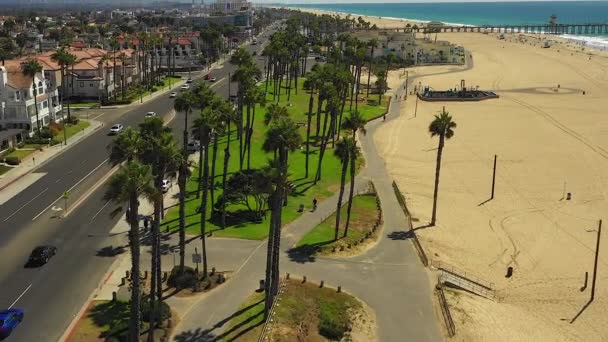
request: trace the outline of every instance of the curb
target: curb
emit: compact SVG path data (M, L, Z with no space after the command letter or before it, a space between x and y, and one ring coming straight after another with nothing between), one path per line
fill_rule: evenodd
M0 191L8 187L24 177L24 176L29 174L40 168L53 159L57 156L63 153L82 140L88 137L104 126L104 124L100 122L100 123L97 127L93 129L88 133L72 143L66 146L56 153L54 154L44 161L37 165L33 168L10 181L6 184L0 187ZM91 121L96 121L94 120L88 120Z
M103 286L109 279L113 273L116 266L122 259L119 257L111 264L104 276L98 285L95 289L87 299L76 315L72 320L62 335L59 339L59 341L65 342L69 341L75 331L76 328L82 319L84 315L90 308L93 304L95 300L94 299L97 295L99 291Z

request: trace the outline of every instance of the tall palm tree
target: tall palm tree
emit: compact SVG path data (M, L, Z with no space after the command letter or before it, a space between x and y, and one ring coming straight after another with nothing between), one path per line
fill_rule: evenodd
M110 42L110 48L112 49L113 61L113 71L112 69L113 77L113 82L115 86L116 84L116 64L117 66L116 59L116 53L120 46L116 38L113 38ZM114 92L114 98L116 101L116 92Z
M108 200L112 200L117 203L128 203L127 217L127 221L130 226L129 235L129 241L131 256L131 295L129 329L129 341L139 341L141 316L140 261L140 253L139 214L138 209L139 203L138 199L140 195L152 191L152 176L150 167L135 160L131 160L122 166L119 171L110 179L108 187L104 196Z
M31 78L32 82L32 87L35 109L35 113L37 125L37 131L39 140L41 137L41 125L39 117L39 113L37 99L37 89L36 78L37 74L41 73L43 69L41 65L37 60L33 59L29 59L21 64L21 70L23 74L27 77Z
M369 98L371 73L374 56L375 48L379 47L378 46L378 41L375 37L369 41L368 45L369 45L371 49L370 53L369 66L368 72L367 87L367 92L366 96Z
M340 188L336 212L335 233L334 237L334 241L338 239L340 222L341 214L342 200L344 192L347 171L349 163L349 159L351 150L351 145L355 143L352 139L348 138L344 138L337 143L334 151L334 155L339 159L342 165L341 177L340 184Z
M262 147L264 151L269 152L277 151L278 159L275 159L274 165L276 170L276 177L274 177L275 188L271 197L271 218L268 247L267 252L266 289L265 317L266 317L278 290L279 274L279 260L280 236L282 213L282 208L287 188L286 180L288 176L288 153L298 148L301 143L301 137L297 125L289 118L283 118L271 126L266 133L266 138Z
M431 137L438 136L439 138L439 143L437 153L435 176L435 178L432 215L430 225L434 226L436 222L436 214L438 193L441 161L445 140L453 137L455 128L458 127L456 123L452 121L452 117L445 110L445 106L429 125L429 132Z
M356 135L357 131L361 131L364 135L367 132L365 128L366 121L358 111L354 111L345 120L342 124L342 128L351 132L352 132L352 138L353 144L349 158L350 160L350 182L349 201L347 209L347 219L345 225L345 237L347 233L349 226L353 200L356 170L356 161L359 154L359 149L356 145Z
M180 272L184 273L185 257L185 210L186 188L187 180L191 174L188 164L188 154L187 150L188 136L188 117L195 105L195 99L191 92L189 91L180 94L174 101L174 109L178 112L184 112L184 118L185 126L183 133L183 150L182 148L183 157L180 164L178 180L179 194L179 239L180 261Z

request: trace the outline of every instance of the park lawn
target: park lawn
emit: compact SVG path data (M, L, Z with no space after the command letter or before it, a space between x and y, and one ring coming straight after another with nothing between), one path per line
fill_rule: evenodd
M129 313L129 307L126 302L118 301L114 302L108 301L94 301L77 324L68 342L74 342L97 341L102 340L111 331L122 328L128 329Z
M311 144L309 163L309 174L306 178L305 165L305 144L289 155L289 169L290 179L296 188L288 197L288 204L283 208L282 224L286 225L294 220L302 214L298 209L301 204L308 208L312 207L312 202L314 198L320 201L331 196L339 190L339 184L341 169L341 165L338 158L333 155L333 150L329 142L323 161L321 180L315 185L313 181L318 165L318 158L319 148ZM266 216L261 222L255 222L239 220L239 215L234 215L233 219L227 218L227 229L221 229L219 220L207 220L206 231L216 236L260 240L268 236L270 214ZM252 168L260 168L265 166L274 155L261 151L267 129L263 122L265 109L258 106L256 110L252 139L251 156L250 164ZM309 94L301 88L305 80L299 79L300 89L297 95L293 91L289 103L287 99L286 90L282 90L280 104L288 107L289 113L294 121L301 124L300 132L305 142ZM201 200L196 200L192 194L196 192L199 170L195 168L187 186L189 194L186 206L186 225L187 233L193 235L200 235L200 216L198 212ZM228 169L229 173L239 171L239 145L233 124L230 145L231 156ZM217 140L219 145L217 155L215 184L217 189L221 189L221 178L223 170L224 149L228 138L224 136ZM178 205L169 210L163 222L164 227L172 231L178 229L179 221ZM228 212L245 211L245 206L231 205L226 208ZM270 87L267 95L268 105L272 102L272 87ZM211 144L209 162L211 175L213 146ZM316 118L312 117L311 134L314 135ZM211 218L211 200L208 204L207 219ZM217 190L214 195L215 199L221 194L221 190ZM243 170L247 165L247 156L244 157ZM359 166L363 164L363 159L359 158ZM373 111L369 110L367 115L374 115ZM366 106L360 106L360 110Z
M275 307L272 329L268 335L270 341L291 341L304 340L308 341L341 340L353 324L355 317L362 309L361 303L355 298L343 292L338 293L335 289L325 287L321 289L318 284L291 279L285 281L284 291L280 296L280 305ZM262 327L264 297L262 293L251 295L238 312L229 323L228 334L222 334L220 340L228 340L238 334L240 342L258 341Z
M310 231L295 245L297 249L307 254L313 254L317 252L317 248L321 246L320 253L330 252L334 246L346 246L360 240L367 232L371 231L379 216L377 205L377 198L375 194L366 194L354 196L351 214L351 221L349 225L349 232L347 237L342 237L346 221L347 203L344 203L341 209L341 218L339 234L339 239L334 242L336 213L334 213L325 220Z
M139 99L144 98L154 93L164 90L170 86L175 87L175 84L181 80L181 77L175 76L177 77L165 77L161 78L162 86L155 86L156 90L154 92L147 90L140 95L135 88L127 91L126 96L130 101L134 101Z
M4 157L8 158L15 157L19 158L20 160L24 160L23 159L36 151L35 149L17 149L12 152L8 154L4 155Z
M1 175L11 170L13 168L5 165L0 165L0 175Z
M237 339L241 342L257 342L263 326L264 310L264 292L251 295L239 309L232 319L228 323L227 328L223 333L215 337L214 341L233 341Z
M68 124L66 124L66 135L68 139L72 136L80 132L85 129L91 125L90 122L82 119L80 119L76 125ZM58 136L54 137L57 138L63 138L63 132L60 132Z
M95 106L99 106L99 101L89 101L91 102L86 102L74 103L70 104L70 107L75 108L90 108Z

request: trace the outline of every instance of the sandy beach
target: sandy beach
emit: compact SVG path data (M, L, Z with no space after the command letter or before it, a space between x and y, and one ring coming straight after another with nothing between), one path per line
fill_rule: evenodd
M434 103L419 101L416 114L416 101L414 95L401 103L401 115L379 129L374 139L390 173L404 193L416 227L427 226L431 213L437 140L428 134L428 124L444 105L458 126L444 149L438 204L438 218L436 227L420 229L417 233L428 255L434 260L444 262L495 284L500 300L493 301L463 292L448 292L447 297L456 320L457 341L608 341L608 232L606 228L601 239L595 300L571 323L589 300L597 233L598 220L603 218L608 225L608 122L605 115L608 102L608 60L603 53L594 53L560 39L552 48L542 49L539 41L530 36L508 35L501 41L497 36L474 33L439 34L438 39L464 46L473 57L470 67L438 66L409 68L410 77L415 77L415 83L438 89L452 89L464 79L468 85L497 92L501 98L477 103ZM489 202L494 154L498 156L495 198ZM402 82L401 71L394 71L389 85L396 87ZM582 292L585 272L589 272L589 286ZM373 19L387 26L396 26L394 21ZM508 266L515 270L511 278L504 277ZM571 193L571 200L565 199L565 193Z

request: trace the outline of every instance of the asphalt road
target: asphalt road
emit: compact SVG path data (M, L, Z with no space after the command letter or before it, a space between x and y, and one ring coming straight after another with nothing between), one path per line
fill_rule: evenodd
M104 127L48 162L36 171L45 175L8 201L0 206L0 308L17 307L25 309L25 320L7 341L57 341L92 292L102 281L114 258L97 254L103 247L120 245L125 239L121 236L108 236L109 232L118 220L124 218L124 211L117 211L117 205L103 201L104 186L92 189L113 168L108 162L108 146L113 138L106 135L110 125L120 122L126 126L135 126L143 120L146 112L153 111L166 118L172 110L173 102L166 94L140 105L123 109L102 109L91 115L104 123ZM58 248L58 254L45 266L38 268L23 268L28 256L35 245L51 244ZM228 74L237 68L227 62L224 67L211 73L218 79L212 88L221 96L228 97ZM58 212L52 207L63 207L62 193L69 188L71 192L69 202L75 203L86 194L86 199L65 218L58 218ZM182 114L178 113L169 124L180 140L184 124ZM251 51L261 50L261 39L259 45L246 47ZM237 92L233 83L232 92Z

